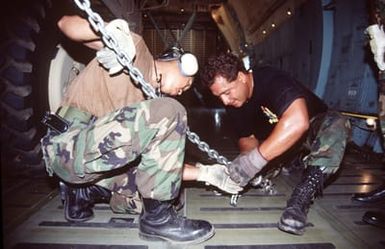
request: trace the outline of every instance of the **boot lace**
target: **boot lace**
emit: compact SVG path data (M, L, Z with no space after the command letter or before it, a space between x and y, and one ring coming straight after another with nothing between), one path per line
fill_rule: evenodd
M323 175L321 170L317 167L311 167L304 175L304 177L300 184L295 188L291 197L288 202L288 205L299 208L304 211L308 210L311 203L317 196L322 196L323 184Z

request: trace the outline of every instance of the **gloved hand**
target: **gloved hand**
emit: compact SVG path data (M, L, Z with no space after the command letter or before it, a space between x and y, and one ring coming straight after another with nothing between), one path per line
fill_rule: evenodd
M261 155L258 149L253 149L252 151L242 154L236 157L231 163L229 167L229 171L231 179L239 185L243 187L247 185L250 180L267 164L267 160Z
M129 28L128 23L124 20L120 19L116 19L107 24L105 28L108 33L116 39L118 45L121 50L125 51L131 60L134 58L136 51L135 47ZM98 61L108 70L110 75L118 73L122 71L124 67L120 64L114 51L107 47L105 47L97 52L96 55Z
M197 163L196 165L199 169L198 178L197 176L197 181L201 181L206 183L217 187L224 191L232 194L236 194L244 189L231 180L226 166L220 164L206 165L202 165L204 164Z
M384 58L385 54L385 34L383 28L381 27L377 24L368 27L365 31L365 33L369 35L370 39L370 44L371 50L374 55L374 59L376 63L378 68L382 71L385 70L385 63Z

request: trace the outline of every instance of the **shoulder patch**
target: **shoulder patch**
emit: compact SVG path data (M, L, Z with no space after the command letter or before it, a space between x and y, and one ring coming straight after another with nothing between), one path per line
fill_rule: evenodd
M272 124L278 123L279 120L277 115L267 108L268 107L261 106L261 109L265 115L268 119L269 123Z

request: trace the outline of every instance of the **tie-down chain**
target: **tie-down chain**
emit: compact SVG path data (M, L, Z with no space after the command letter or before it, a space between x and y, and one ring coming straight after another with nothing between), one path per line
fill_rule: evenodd
M101 33L102 40L106 46L115 52L118 61L127 68L130 76L135 82L140 84L141 88L148 98L158 98L156 91L148 82L147 83L138 68L134 67L127 53L119 47L117 40L106 31L103 20L99 14L93 11L89 0L74 0L78 7L87 14L89 22L95 31ZM210 148L206 142L200 140L199 136L188 128L186 134L189 140L193 143L197 145L200 150L206 152L210 158L215 159L219 163L228 166L231 162L225 157L221 155L215 150ZM273 187L269 179L263 179L261 175L252 182L254 182L253 186L261 186L266 191L271 192ZM230 204L231 205L236 207L239 196L239 195L231 195Z

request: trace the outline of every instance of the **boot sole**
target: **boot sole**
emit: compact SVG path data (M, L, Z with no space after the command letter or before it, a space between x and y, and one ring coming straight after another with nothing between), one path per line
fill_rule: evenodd
M166 237L159 235L151 234L147 234L140 231L139 232L139 237L144 240L151 241L165 241L174 244L198 244L203 242L211 238L215 233L215 231L214 226L206 235L201 237L194 240L184 241L176 241Z
M305 228L300 229L296 229L292 227L281 222L279 222L278 225L278 227L281 231L296 235L303 235L305 231Z
M385 198L383 197L375 200L359 200L352 198L351 199L354 203L367 204L385 204Z
M69 218L69 217L66 213L65 218L68 222L75 223L85 222L94 218L94 215L92 215L92 216L81 219L75 219Z

